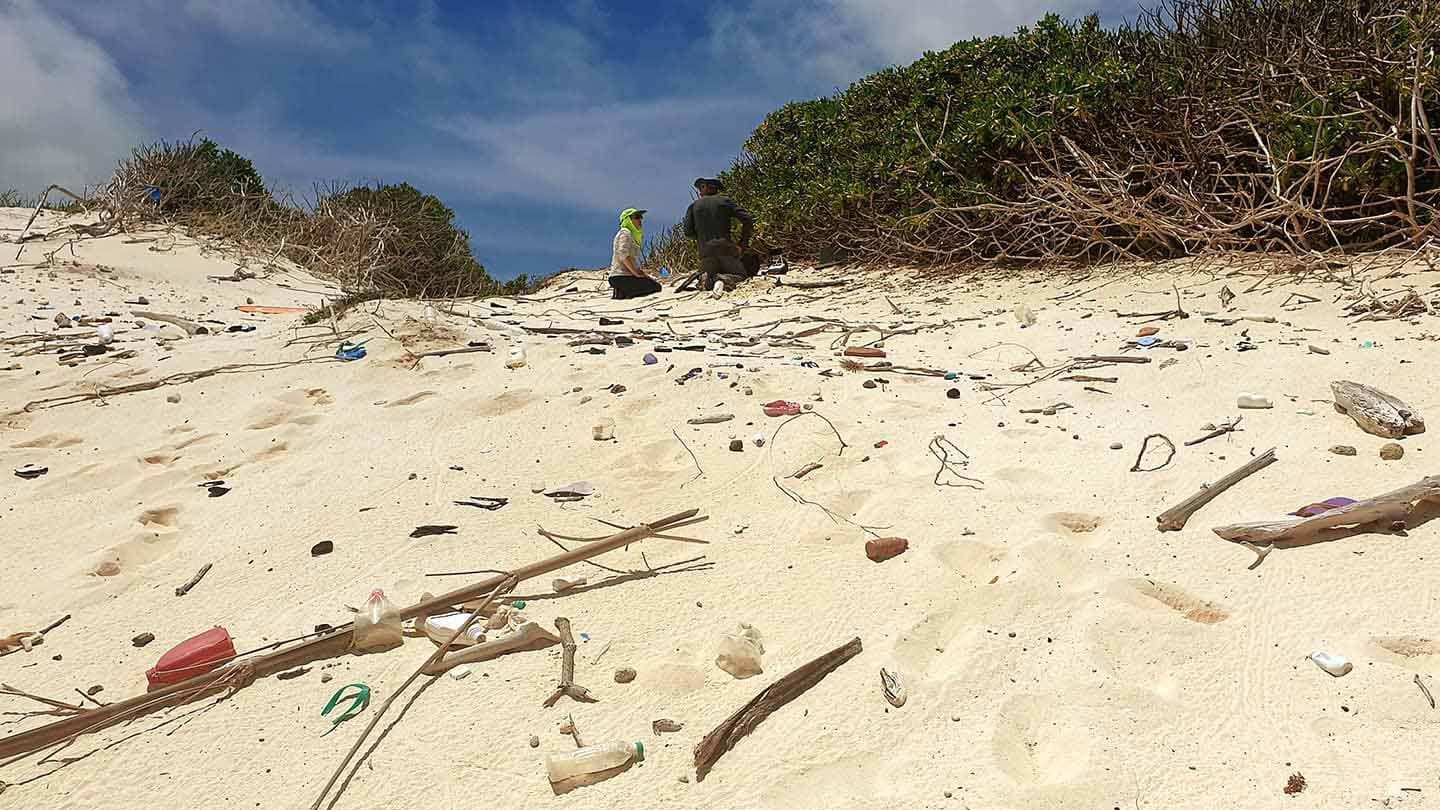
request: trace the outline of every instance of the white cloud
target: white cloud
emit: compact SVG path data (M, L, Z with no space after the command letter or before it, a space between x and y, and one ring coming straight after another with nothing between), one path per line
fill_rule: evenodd
M88 37L29 2L0 2L0 79L6 86L0 102L0 188L13 187L32 195L53 182L72 188L107 178L116 161L135 141L140 110L130 97L126 79L103 49Z
M960 40L1011 32L1020 26L1032 24L1049 12L1073 18L1123 4L1115 0L907 0L903 3L873 0L753 0L747 5L726 6L712 17L711 49L717 54L734 53L760 77L775 86L792 89L809 83L822 93L848 84L886 65L910 63L928 50L941 50Z
M768 107L763 101L742 97L701 97L618 103L554 112L539 113L495 121L478 115L461 116L440 121L436 127L475 148L467 154L463 182L471 183L472 192L482 197L501 193L538 201L559 202L595 210L676 205L688 194L689 182L696 176L725 168L706 163L705 154L734 148Z

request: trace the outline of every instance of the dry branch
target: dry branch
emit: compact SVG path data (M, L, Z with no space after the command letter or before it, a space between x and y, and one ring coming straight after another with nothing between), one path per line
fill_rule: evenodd
M175 316L156 312L140 310L132 310L132 316L143 319L161 322L173 325L183 330L189 336L194 336L198 334L208 334L208 328L195 322Z
M557 617L555 621L562 647L562 668L560 682L556 690L542 705L547 708L554 706L562 696L568 696L578 702L592 703L599 701L586 688L574 683L575 656L577 647L572 635L570 621L567 617Z
M190 580L175 589L176 596L184 596L203 579L203 578L211 569L214 563L207 563L202 566Z
M750 733L771 714L813 687L838 667L860 653L863 648L859 637L805 664L768 686L704 737L694 750L697 782L703 781L715 763L739 741Z
M1205 485L1197 492L1157 517L1157 527L1159 531L1178 531L1184 527L1190 516L1216 497L1246 478L1276 461L1275 449L1271 448L1263 453L1248 460L1245 464L1222 477L1214 483Z
M216 693L243 688L255 680L319 660L344 654L349 650L354 626L349 623L270 653L235 659L219 669L128 699L97 708L80 717L66 719L0 739L0 760L23 756L61 742L170 707L190 703ZM706 519L692 509L616 533L607 538L476 582L464 587L418 603L400 611L403 620L431 614L482 596L514 576L516 582L529 580L659 534L670 528Z
M1262 543L1270 545L1311 541L1319 538L1324 530L1356 527L1365 531L1388 532L1403 531L1417 522L1412 518L1429 519L1434 515L1417 512L1422 507L1433 508L1440 505L1440 476L1429 476L1414 484L1311 517L1276 521L1231 524L1213 529L1217 536L1230 541L1246 543Z

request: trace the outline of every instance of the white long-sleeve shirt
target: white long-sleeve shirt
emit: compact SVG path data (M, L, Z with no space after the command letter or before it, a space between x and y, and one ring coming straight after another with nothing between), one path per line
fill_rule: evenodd
M631 275L630 271L625 261L626 257L633 258L638 265L640 257L640 246L635 240L632 234L626 228L621 228L615 236L612 246L612 261L610 270L613 275Z

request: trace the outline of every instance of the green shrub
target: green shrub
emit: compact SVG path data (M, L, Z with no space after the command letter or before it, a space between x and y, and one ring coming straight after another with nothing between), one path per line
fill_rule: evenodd
M724 177L733 194L759 217L761 233L800 256L834 244L858 254L934 262L984 258L1112 258L1117 255L1178 255L1209 247L1307 249L1382 245L1424 239L1439 199L1440 159L1424 137L1409 158L1408 133L1440 118L1440 75L1423 57L1440 39L1440 16L1422 0L1171 0L1130 25L1106 30L1094 16L1070 23L1052 15L1012 35L970 40L861 79L835 96L789 104L766 117ZM1409 115L1411 83L1418 81L1421 117Z

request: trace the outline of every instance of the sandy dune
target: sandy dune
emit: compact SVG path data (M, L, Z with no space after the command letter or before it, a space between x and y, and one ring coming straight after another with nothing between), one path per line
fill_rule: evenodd
M465 680L443 677L405 711L349 785L337 807L1144 808L1430 806L1440 795L1433 762L1440 722L1413 679L1440 675L1440 596L1431 562L1438 525L1277 551L1252 572L1252 552L1213 536L1214 525L1272 518L1330 496L1368 497L1440 471L1426 462L1432 433L1405 438L1403 460L1380 461L1381 444L1329 404L1331 379L1372 383L1438 419L1436 320L1357 322L1343 313L1356 286L1277 272L1274 263L1208 262L1059 277L985 278L866 272L847 286L800 290L758 280L719 301L689 296L610 302L599 276L572 275L531 299L439 306L391 302L352 311L337 326L369 340L365 360L335 362L332 326L236 311L238 305L315 306L334 290L301 272L250 265L262 278L226 283L237 257L159 231L92 241L0 245L0 341L56 330L53 316L115 314L116 350L136 354L59 366L53 353L10 357L33 344L5 342L0 374L0 531L7 553L0 584L0 636L73 615L39 647L0 657L0 682L64 701L97 684L106 702L143 692L146 671L171 645L219 624L246 650L344 621L376 586L404 605L475 579L426 574L512 567L556 552L534 529L592 536L694 507L711 519L689 531L707 547L652 539L599 560L623 572L704 555L711 567L554 595L548 577L520 585L525 614L545 626L566 615L580 635L578 678L601 702L541 708L559 673L559 647L479 664ZM328 735L319 710L339 685L369 683L379 703L435 649L422 637L395 651L326 661L307 672L83 737L57 754L0 766L0 807L308 806L369 718L365 714ZM695 784L690 750L704 734L776 677L857 635L865 651L770 719ZM556 728L570 714L587 742L644 740L648 761L606 782L554 796L541 756L574 747ZM1182 532L1158 534L1155 515L1270 446L1281 460L1205 506ZM463 314L542 326L638 334L632 346L572 346L574 334L526 337L527 366L505 368L510 339ZM740 682L714 666L717 639L743 620L764 634L764 673ZM314 362L220 374L184 384L53 407L46 400L226 365L305 361ZM957 381L892 371L844 371L836 351L846 343L882 345L892 364L962 372ZM1431 298L1440 274L1388 259L1356 268L1380 290L1412 287ZM1177 288L1190 318L1154 324L1189 350L1127 348L1145 320L1116 314L1171 310ZM1078 372L1118 383L1040 379L1072 357L1124 353L1153 360ZM1164 433L1180 450L1159 472L1129 472L1143 436ZM910 538L910 551L880 565L865 558L866 532ZM140 308L202 321L213 334L195 336L129 316ZM1207 323L1225 286L1237 295L1229 311L1271 314L1277 322ZM821 418L767 419L760 406L778 398L810 405ZM882 665L905 678L910 702L891 709L879 689ZM1334 679L1305 658L1316 649L1349 656L1355 671ZM560 505L531 490L592 481L592 497ZM497 351L421 359L412 353L490 340ZM1183 443L1242 413L1240 431L1188 448ZM29 212L0 210L0 235L14 239ZM495 512L452 504L471 495L510 499ZM410 539L419 524L455 524L458 534ZM1270 396L1274 409L1237 411L1243 392ZM183 598L173 592L207 562L214 569ZM4 717L6 735L55 719ZM603 584L610 573L582 564L565 572ZM592 440L592 425L614 419L614 441ZM47 465L48 476L22 481L10 468ZM654 736L655 718L681 721L682 731ZM215 478L232 489L217 499L196 485ZM1297 771L1308 785L1296 798L1281 791ZM692 426L687 420L720 412L735 420ZM1013 310L1023 302L1037 321L1023 328ZM638 671L631 685L612 680L620 666ZM309 548L325 539L336 551L313 559ZM0 695L0 711L35 707Z

